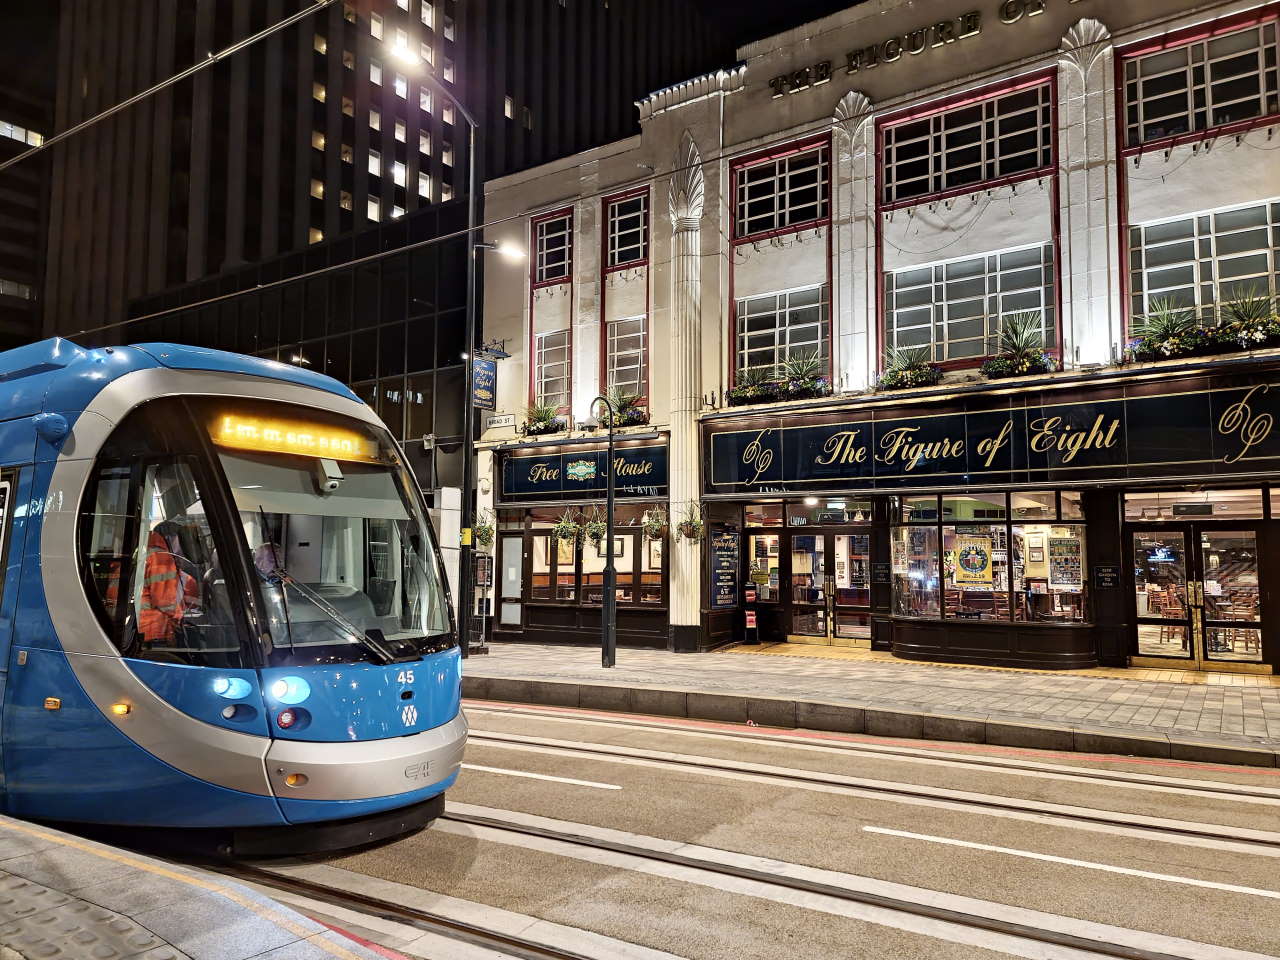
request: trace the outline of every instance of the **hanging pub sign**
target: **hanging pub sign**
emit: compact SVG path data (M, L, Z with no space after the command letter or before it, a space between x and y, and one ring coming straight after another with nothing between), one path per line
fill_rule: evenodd
M960 411L903 416L901 408L864 410L794 425L784 417L758 418L748 425L708 426L706 478L708 493L808 491L826 489L886 489L946 485L1038 483L1268 473L1280 467L1280 432L1272 429L1280 414L1280 376L1209 378L1110 387L1097 398L1053 403L1053 395L1036 391L984 401Z
M522 451L514 450L504 455L502 473L502 495L504 501L555 499L598 499L606 493L608 452L606 448L579 449L548 448ZM612 465L616 495L623 497L663 497L667 494L668 472L667 446L657 445L615 447Z
M483 354L472 355L472 393L471 402L476 409L496 410L497 359Z

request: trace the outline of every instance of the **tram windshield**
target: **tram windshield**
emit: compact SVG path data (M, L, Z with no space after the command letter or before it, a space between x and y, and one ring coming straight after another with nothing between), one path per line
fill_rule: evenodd
M274 666L412 660L454 644L443 574L434 541L413 489L413 481L385 430L327 412L248 399L170 398L146 403L122 422L101 452L80 510L80 553L86 589L106 631L125 657L207 666ZM239 597L254 597L259 611L259 631L252 631Z

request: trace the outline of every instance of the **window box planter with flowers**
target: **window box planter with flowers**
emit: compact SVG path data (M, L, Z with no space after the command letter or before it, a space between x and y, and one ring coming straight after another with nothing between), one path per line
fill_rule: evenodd
M1044 348L1044 341L1042 317L1038 311L1027 311L1013 314L1005 318L998 339L1000 353L987 359L982 365L981 372L988 380L1053 372L1056 368L1056 361Z
M729 406L816 398L830 395L832 391L830 379L825 375L826 361L817 351L807 354L790 357L777 367L751 367L738 372L735 386L726 391L725 400Z
M1165 299L1154 299L1149 310L1134 326L1136 337L1126 345L1125 359L1135 362L1148 362L1280 347L1280 318L1275 300L1268 296L1252 292L1222 304L1214 323L1206 323L1189 308Z
M906 348L891 349L887 357L886 366L876 384L877 390L888 390L925 387L936 385L941 379L943 372L939 366L931 362L930 351L926 346Z
M642 403L640 397L612 387L605 395L616 412L615 429L649 424L650 420L650 413ZM598 407L601 426L608 427L613 415L603 403Z
M537 436L563 432L566 428L566 421L559 413L558 407L553 404L534 403L525 410L525 417L520 432L526 436Z

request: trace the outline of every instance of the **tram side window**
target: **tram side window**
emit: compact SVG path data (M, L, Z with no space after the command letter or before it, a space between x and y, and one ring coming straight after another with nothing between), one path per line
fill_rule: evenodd
M242 665L239 637L231 611L229 594L220 569L200 492L189 465L181 460L131 464L101 463L81 517L81 546L87 584L107 634L124 657L201 666L237 667Z

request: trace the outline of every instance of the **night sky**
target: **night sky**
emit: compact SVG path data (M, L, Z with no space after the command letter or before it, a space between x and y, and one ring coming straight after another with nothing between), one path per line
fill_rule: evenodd
M857 4L858 0L691 0L698 7L732 34L736 46L777 33Z

